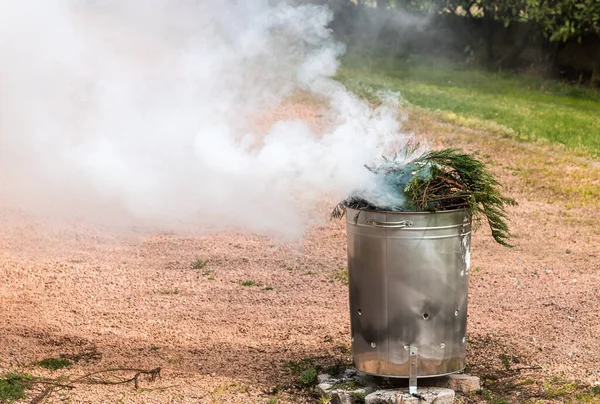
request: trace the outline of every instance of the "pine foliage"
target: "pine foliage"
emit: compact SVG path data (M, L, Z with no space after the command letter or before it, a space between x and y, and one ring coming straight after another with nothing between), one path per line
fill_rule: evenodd
M515 200L503 195L499 184L482 163L471 155L463 153L458 149L446 149L429 151L407 162L406 157L414 153L416 147L410 145L402 151L404 158L398 158L399 154L387 159L378 168L366 167L378 176L382 176L384 184L399 194L403 203L392 206L375 206L358 196L351 196L334 208L332 218L340 218L344 216L346 206L357 209L396 211L436 211L460 209L467 209L472 216L475 228L485 219L490 227L494 240L502 245L512 247L508 242L510 235L506 208L517 204Z

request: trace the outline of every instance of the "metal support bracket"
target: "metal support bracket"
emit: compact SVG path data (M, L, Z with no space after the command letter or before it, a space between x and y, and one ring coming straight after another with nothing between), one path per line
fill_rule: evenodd
M409 393L412 395L417 394L417 386L418 364L418 348L410 345L409 350L409 359L410 363L409 378Z

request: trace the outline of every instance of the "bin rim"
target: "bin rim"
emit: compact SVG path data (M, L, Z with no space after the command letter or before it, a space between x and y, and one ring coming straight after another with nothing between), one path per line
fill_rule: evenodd
M404 214L408 215L421 214L442 214L447 213L447 214L460 212L465 211L468 213L472 213L472 209L468 208L462 208L449 210L427 211L398 211L382 210L378 210L362 208L354 208L349 206L344 203L342 203L345 208L354 210L372 213L397 214L401 215Z

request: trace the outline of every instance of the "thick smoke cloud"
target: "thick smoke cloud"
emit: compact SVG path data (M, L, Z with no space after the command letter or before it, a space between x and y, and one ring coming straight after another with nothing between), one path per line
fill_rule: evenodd
M200 226L241 228L260 233L296 237L304 231L308 212L326 195L340 199L356 188L368 186L370 173L362 167L402 140L396 113L398 106L393 96L375 111L332 80L345 47L334 41L327 27L333 15L325 6L270 5L268 1L124 0L4 1L0 6L0 197L44 218L88 220L110 225L138 225L169 230L190 229ZM264 133L257 132L253 123L258 115L278 107L286 97L300 89L311 92L329 103L328 120L335 123L324 133L315 133L302 121L279 121Z

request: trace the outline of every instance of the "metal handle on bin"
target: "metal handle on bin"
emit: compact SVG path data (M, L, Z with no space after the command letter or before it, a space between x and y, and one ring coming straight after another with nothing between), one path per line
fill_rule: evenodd
M370 220L366 222L374 227L391 228L399 228L412 227L413 225L412 221L387 222L382 222L374 220Z

